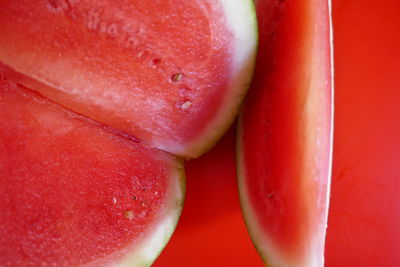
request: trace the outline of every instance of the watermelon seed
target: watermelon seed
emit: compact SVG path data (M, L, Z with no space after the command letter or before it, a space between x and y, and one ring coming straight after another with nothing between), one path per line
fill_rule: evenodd
M161 63L161 59L159 58L154 58L151 63L153 63L151 64L155 66Z
M193 104L189 101L185 101L181 106L182 109L185 110L191 106Z
M125 218L129 219L129 220L133 219L133 212L131 211L125 211L123 214Z
M175 103L175 107L178 109L184 110L184 111L188 109L192 104L193 103L189 100L185 99L180 101L179 101Z
M157 191L154 192L155 195L159 195L159 192Z
M117 202L117 199L118 198L114 197L112 199L114 206Z
M132 196L132 199L135 200L138 198L136 196Z
M141 201L141 206L143 207L147 206L146 205L144 201Z
M174 82L178 82L183 78L183 74L181 73L176 73L172 75L171 80Z
M269 198L273 198L274 196L274 194L273 193L269 193L269 195L268 193L266 197Z

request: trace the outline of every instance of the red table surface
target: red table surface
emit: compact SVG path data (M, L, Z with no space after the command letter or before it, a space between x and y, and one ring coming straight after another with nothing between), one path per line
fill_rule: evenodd
M153 266L228 266L263 266L262 262L254 248L247 233L241 213L236 180L235 159L235 129L231 128L219 143L210 152L198 159L186 163L186 172L187 178L185 206L177 228L166 248Z
M359 209L361 215L355 215L354 220L361 216L372 216L367 212L372 211L383 218L375 220L383 225L385 221L400 222L400 210L393 205L378 208L385 203L393 203L400 182L400 0L333 0L333 14L335 38L335 82L336 86L335 115L335 143L332 196L331 218L332 232L328 232L327 251L327 267L364 266L373 260L380 266L400 266L400 257L396 251L400 251L400 228L388 223L387 236L375 237L369 228L358 225L354 233L350 233L347 240L334 235L341 232L336 227L345 222L340 221L341 213ZM247 234L241 213L235 175L235 140L232 128L214 149L199 159L188 162L186 166L187 178L187 189L186 202L180 222L171 240L154 265L158 267L173 266L263 266ZM348 191L357 181L366 194L375 194L368 184L387 178L388 184L376 182L378 194L370 200L362 200L349 196ZM351 175L367 180L355 180L352 182L343 178ZM392 199L379 200L389 195Z

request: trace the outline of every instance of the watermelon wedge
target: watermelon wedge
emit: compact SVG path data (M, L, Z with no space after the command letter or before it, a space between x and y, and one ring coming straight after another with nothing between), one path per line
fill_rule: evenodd
M138 1L126 0L3 0L0 6L0 61L15 71L30 78L20 81L32 89L74 111L134 136L151 146L185 157L196 157L208 150L225 132L234 119L251 78L255 59L256 35L256 20L251 0L203 0L199 1L167 0Z
M258 0L256 4L259 26L260 41L255 78L243 109L238 136L238 167L239 185L242 208L249 232L257 249L268 266L283 266L306 267L323 266L324 258L324 246L328 207L331 163L333 99L332 74L330 5L328 1L308 0Z
M109 129L79 115L73 113L26 89L19 87L4 79L0 79L0 182L0 236L0 266L111 266L148 266L156 258L174 230L182 207L184 191L184 178L182 162L173 155L135 143L125 135Z

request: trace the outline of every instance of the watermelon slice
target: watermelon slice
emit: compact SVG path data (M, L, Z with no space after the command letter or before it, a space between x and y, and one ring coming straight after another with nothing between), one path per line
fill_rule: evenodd
M248 229L255 245L266 263L270 266L289 266L302 267L323 266L324 245L327 217L331 162L332 130L332 77L330 5L327 1L309 0L305 1L293 0L260 0L255 2L259 19L260 49L254 82L243 110L238 138L238 166L239 184L242 207Z
M72 113L29 90L21 88L6 80L0 78L0 211L0 261L2 266L76 266L81 265L94 266L105 265L138 266L149 265L161 251L175 228L182 206L184 191L183 164L174 156L155 149L145 147L133 141L125 135L109 129L79 115Z
M196 157L209 149L228 128L235 116L251 78L255 57L256 35L256 20L251 0L204 0L200 1L166 0L139 1L125 0L3 0L0 6L0 61L15 71L31 77L20 82L72 110L143 140L148 145L185 157Z

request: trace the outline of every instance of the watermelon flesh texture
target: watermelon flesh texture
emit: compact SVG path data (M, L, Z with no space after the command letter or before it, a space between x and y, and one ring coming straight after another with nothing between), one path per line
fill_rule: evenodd
M2 266L73 266L82 265L93 266L118 264L130 266L149 265L156 257L171 235L180 214L183 198L183 167L180 160L170 154L135 143L125 135L108 129L79 115L72 113L29 90L17 86L3 77L0 81L0 211L0 261Z
M74 111L134 136L151 146L185 157L196 157L212 146L233 120L249 82L253 68L256 39L256 25L251 2L242 0L232 3L228 0L187 1L179 0L172 1L158 0L153 1L67 0L4 0L0 7L0 61L14 70L31 78L24 84Z
M313 0L301 1L295 0L275 1L258 0L256 4L259 26L260 42L255 77L243 110L238 138L238 162L239 185L242 207L248 229L255 245L268 266L323 266L324 245L327 217L330 178L332 131L332 96L330 8L328 2Z

